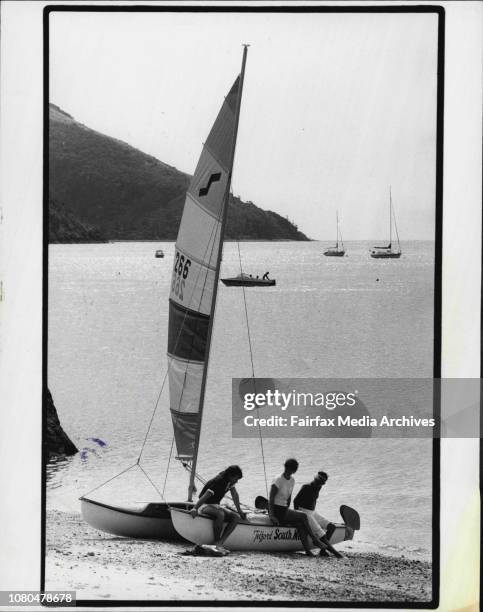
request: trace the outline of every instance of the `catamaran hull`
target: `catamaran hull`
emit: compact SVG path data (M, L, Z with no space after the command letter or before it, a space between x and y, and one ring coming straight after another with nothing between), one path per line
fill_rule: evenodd
M401 257L401 253L371 253L371 257L373 258L380 259L392 259L399 258Z
M296 529L292 527L275 526L267 523L249 522L240 522L224 544L228 550L236 551L241 550L276 552L286 552L304 550ZM192 517L189 512L179 509L171 508L171 514L174 527L179 534L185 539L196 544L214 544L213 527L213 519L202 516ZM336 528L330 539L331 544L336 544L353 537L353 531L345 525L336 524Z
M129 538L152 540L179 540L183 539L174 528L167 503L151 503L139 510L128 509L109 505L94 501L87 498L81 498L81 511L83 519L94 528L113 535ZM182 508L189 508L192 504L184 502L173 504Z

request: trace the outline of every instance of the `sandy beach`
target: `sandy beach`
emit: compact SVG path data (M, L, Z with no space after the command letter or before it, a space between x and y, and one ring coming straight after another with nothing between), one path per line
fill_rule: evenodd
M198 601L209 600L250 602L261 601L343 601L428 602L431 598L431 564L426 561L401 557L394 557L372 552L355 551L356 542L345 542L340 548L346 556L341 561L334 558L309 558L300 553L274 554L247 552L235 552L223 558L190 557L182 553L193 547L187 543L172 543L130 540L98 532L82 521L78 514L49 510L47 514L46 541L46 589L76 590L78 600L175 600Z

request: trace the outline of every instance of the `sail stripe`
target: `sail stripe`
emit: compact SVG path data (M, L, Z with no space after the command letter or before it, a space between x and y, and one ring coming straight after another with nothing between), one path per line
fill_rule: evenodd
M206 315L210 314L215 277L215 270L211 267L209 267L191 259L187 254L180 250L177 250L178 259L185 262L186 268L183 264L183 270L181 275L177 274L172 283L170 299L184 308L195 313L199 312Z
M215 159L222 169L224 171L228 174L228 168L224 166L223 162L219 159L217 158L215 154L210 148L206 142L204 145L204 150L211 155L213 159Z
M172 379L173 383L170 388L170 407L178 412L197 413L202 381L204 365L203 362L197 363L184 361L174 357L169 365L172 371Z
M177 244L176 243L175 248L175 249L180 251L188 258L193 262L194 262L207 269L215 271L216 267L215 266L211 266L201 261L201 260L185 249L181 250Z
M170 300L169 307L169 322L168 345L168 353L182 358L200 362L204 361L209 322L210 317L200 313L196 313L181 306Z
M229 168L231 159L234 142L234 125L236 109L236 102L238 95L239 79L237 79L225 100L207 139L206 144L215 157L224 168Z
M170 304L182 313L185 313L192 316L196 318L201 318L209 321L210 315L203 313L198 310L183 306L174 300L170 300Z
M191 203L195 205L200 208L203 212L210 216L215 222L219 222L220 221L219 216L217 213L213 212L207 207L202 204L199 200L196 200L188 191L186 199L188 200L189 199Z
M217 251L221 223L215 220L201 208L189 197L187 197L183 215L183 219L187 222L181 226L179 230L176 246L181 250L190 252L205 265L215 267L217 260Z
M197 430L199 426L199 413L183 413L170 409L174 428L175 439L179 459L180 458L187 459L192 459L194 452L194 446Z
M178 356L175 356L168 352L167 355L170 360L170 366L168 367L171 367L171 362L176 359L176 362L188 364L192 363L196 363L197 365L205 363L203 362L194 362L193 360L189 359L185 359Z

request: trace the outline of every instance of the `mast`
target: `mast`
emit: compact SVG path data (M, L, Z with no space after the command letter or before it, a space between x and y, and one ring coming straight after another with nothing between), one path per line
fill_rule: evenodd
M393 246L392 245L392 202L391 185L390 188L390 236L389 247Z
M397 226L395 213L393 209L393 211L394 223L398 246L398 252L402 252L401 251L399 236Z
M235 116L234 133L234 138L229 167L229 173L224 198L223 210L220 231L220 239L218 247L217 260L214 283L213 298L211 308L209 325L207 334L206 351L206 358L204 366L201 388L198 418L199 425L201 424L204 405L204 401L209 360L209 356L216 303L216 299L218 290L220 267L222 256L224 234L228 210L229 197L235 152L243 87L248 44L244 44L241 70L240 77L240 84ZM196 470L201 430L201 426L198 426L195 439L194 448L188 491L188 501L192 501L195 484Z
M339 231L338 213L337 209L336 211L336 249L338 249Z

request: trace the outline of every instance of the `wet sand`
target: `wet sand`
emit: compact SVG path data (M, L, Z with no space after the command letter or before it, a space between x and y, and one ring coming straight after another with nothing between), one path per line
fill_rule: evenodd
M346 556L340 560L333 558L310 558L301 553L274 554L249 552L234 552L224 558L213 558L186 556L181 553L193 547L188 543L169 543L125 539L98 532L85 523L78 514L49 510L47 514L46 543L46 589L73 590L77 592L77 599L158 601L181 600L193 602L207 600L250 602L263 601L295 601L428 602L431 598L431 565L428 561L383 555L378 553L354 551L355 543L347 542L338 547Z

